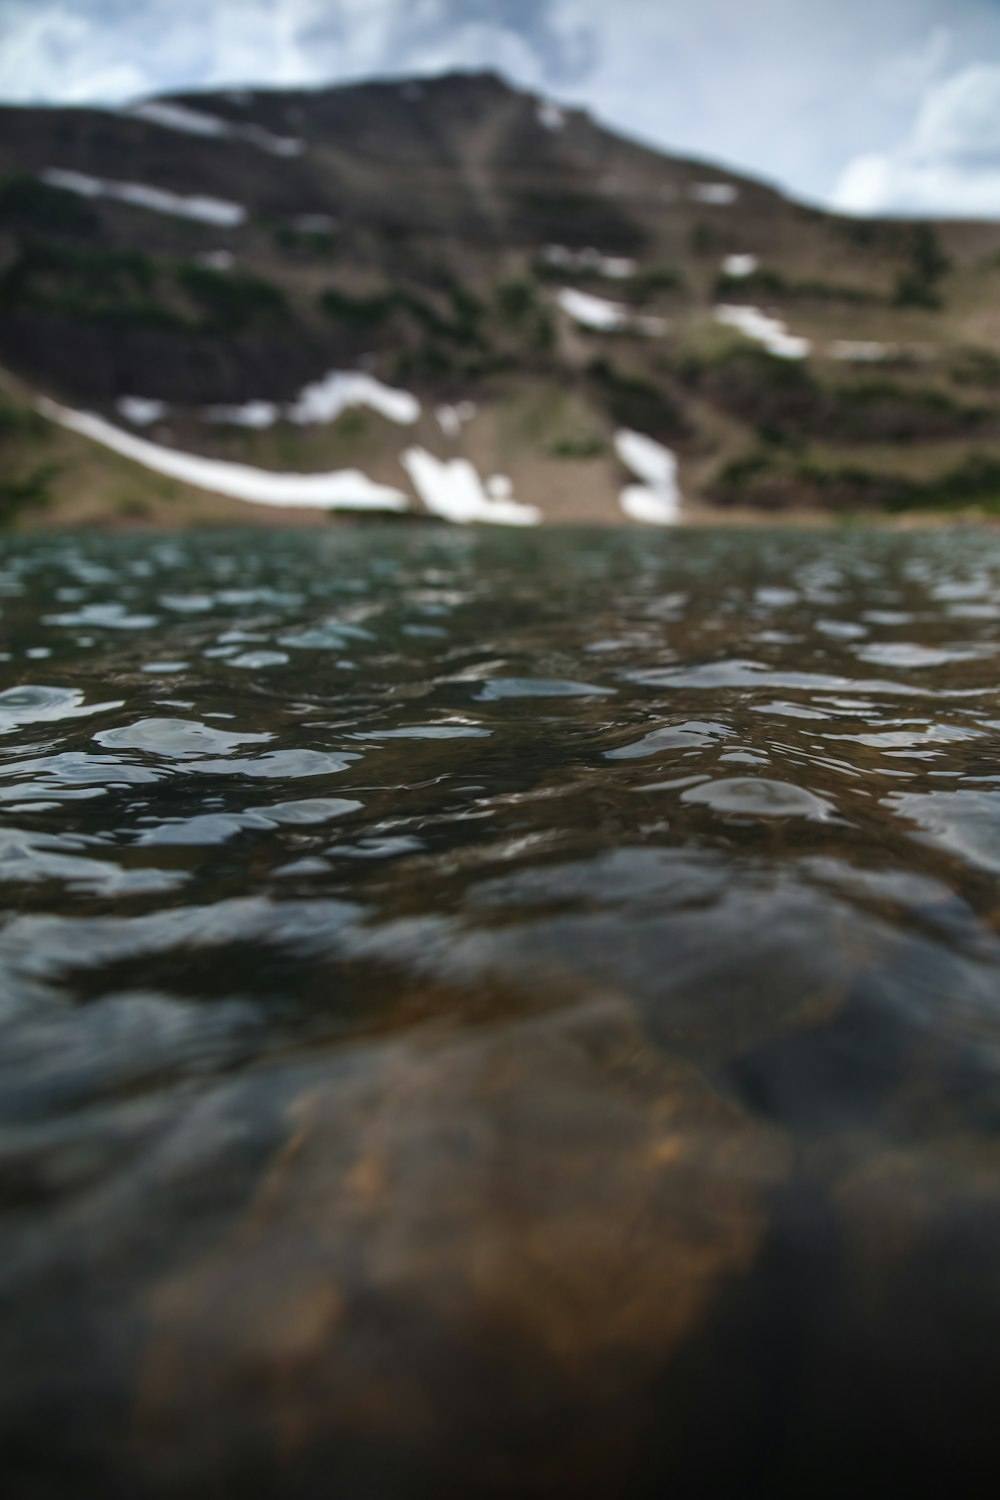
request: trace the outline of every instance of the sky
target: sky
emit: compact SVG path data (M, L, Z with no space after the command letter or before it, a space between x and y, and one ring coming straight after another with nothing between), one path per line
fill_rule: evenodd
M538 0L0 0L0 99L11 102L115 105L154 93L240 85L305 86L461 68L496 68L515 83L589 110L606 125L669 150L717 161L775 182L799 198L858 214L899 213L1000 218L1000 0Z

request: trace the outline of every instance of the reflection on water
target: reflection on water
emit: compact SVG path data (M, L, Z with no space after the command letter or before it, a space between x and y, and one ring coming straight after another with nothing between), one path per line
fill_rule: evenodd
M0 970L0 1442L15 1496L633 1495L820 1488L936 1474L951 1485L991 1447L1000 1322L1000 908L1000 541L986 536L467 534L339 529L331 534L8 540L0 556L4 689L0 694Z

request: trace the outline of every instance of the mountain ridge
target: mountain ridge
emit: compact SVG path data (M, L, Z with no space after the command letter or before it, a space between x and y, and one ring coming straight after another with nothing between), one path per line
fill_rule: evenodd
M92 416L146 445L267 473L358 473L405 496L409 510L436 508L412 481L411 449L430 455L445 488L478 485L478 507L514 500L548 520L633 521L625 490L651 482L621 458L634 431L678 464L660 520L769 512L987 507L1000 495L1000 299L1000 222L848 219L792 201L759 179L622 138L579 111L508 86L498 74L479 72L301 90L184 91L116 110L0 107L0 361L7 373L7 418L0 417L0 447L11 475L0 506L26 523L47 518L17 494L47 492L49 521L74 518L72 458L45 459L46 440L25 413L38 397ZM118 479L85 511L86 520L143 519L134 477L123 497ZM305 394L337 377L357 394L300 421ZM419 410L411 423L394 421L381 390L408 396ZM169 509L149 500L148 518L169 522ZM176 515L198 514L190 495Z

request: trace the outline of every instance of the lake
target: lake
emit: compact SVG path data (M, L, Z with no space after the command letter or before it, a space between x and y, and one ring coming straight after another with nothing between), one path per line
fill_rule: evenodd
M20 1497L635 1496L884 1489L919 1478L955 1487L993 1452L1000 1307L1000 537L991 532L491 532L377 524L324 531L6 538L0 550L0 879L0 1445L8 1494Z

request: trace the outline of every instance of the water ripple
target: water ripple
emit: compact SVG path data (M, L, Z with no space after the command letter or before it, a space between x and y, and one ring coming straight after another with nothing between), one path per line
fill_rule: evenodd
M325 1493L335 1472L357 1493L480 1493L485 1453L491 1475L532 1471L518 1493L628 1494L629 1463L686 1433L695 1491L722 1429L734 1453L772 1452L771 1409L792 1413L798 1454L833 1431L851 1454L834 1478L870 1471L849 1444L901 1413L896 1453L920 1452L940 1409L948 1474L970 1410L986 1410L999 1326L994 1247L1000 1222L1000 683L1000 544L993 534L566 533L519 535L345 525L318 533L7 537L0 546L0 891L0 1331L0 1439L37 1466L12 1492L119 1494ZM615 1468L595 1468L589 1434L611 1431ZM454 1441L456 1470L425 1467ZM657 1457L648 1494L672 1488Z

